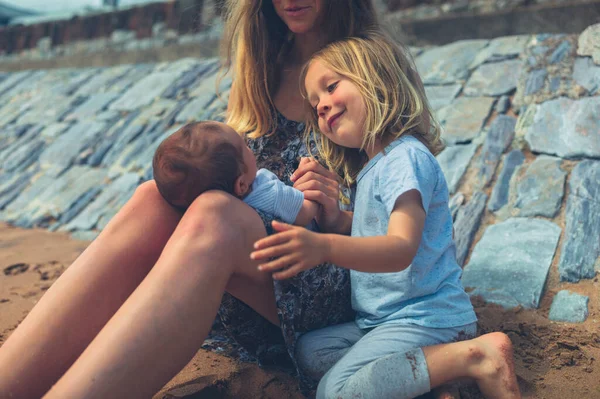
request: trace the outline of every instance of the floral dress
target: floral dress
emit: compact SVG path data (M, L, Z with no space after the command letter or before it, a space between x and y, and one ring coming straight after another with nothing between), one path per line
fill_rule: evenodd
M217 337L224 332L238 348L235 354L243 360L257 360L259 364L295 369L298 375L302 391L306 393L315 388L317 381L313 381L306 377L298 367L294 357L297 338L304 332L353 320L355 314L351 308L350 289L350 279L348 270L326 263L286 280L274 280L274 288L281 328L276 327L242 302L226 293L222 301L217 320L210 338ZM265 136L249 142L249 146L256 155L258 168L267 168L288 185L292 184L289 178L298 166L300 158L308 155L302 136L305 124L288 120L277 112L278 123L277 131L269 137ZM259 212L268 234L272 234L271 222L273 217ZM207 344L207 349L214 349L215 345Z

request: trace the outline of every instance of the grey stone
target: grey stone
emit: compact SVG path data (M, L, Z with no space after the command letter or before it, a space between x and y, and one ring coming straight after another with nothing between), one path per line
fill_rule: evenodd
M129 143L133 141L144 131L145 125L137 124L132 122L138 115L133 114L123 121L119 121L111 131L109 136L111 139L112 145L106 148L107 144L102 145L96 150L104 153L91 157L101 157L94 162L101 161L101 165L109 167L114 164L122 152L125 151Z
M125 203L135 190L138 185L140 180L140 176L134 173L129 173L121 176L111 183L103 186L103 189L100 195L72 220L68 224L61 228L61 230L71 231L80 230L91 230L97 228L99 223L102 229L107 223Z
M488 210L492 211L496 211L508 203L509 188L509 184L515 170L519 166L524 162L525 157L520 150L513 150L504 157L503 167L494 186L488 205Z
M132 66L132 69L128 71L125 75L113 82L107 90L113 92L117 92L121 93L133 86L133 85L149 75L154 71L154 64L137 64Z
M549 315L549 319L554 321L574 323L582 323L588 318L588 307L589 297L581 295L565 290L561 290L554 296Z
M460 97L450 105L441 109L437 112L438 118L443 126L442 138L449 144L466 143L478 136L480 132L491 112L494 102L494 98L484 97Z
M55 231L62 225L66 224L75 217L94 200L97 196L102 190L102 185L92 187L80 197L75 200L66 211L61 214L57 222L56 222L51 226Z
M457 193L449 199L449 207L453 221L456 219L456 216L460 207L464 204L465 198L464 194L460 192Z
M532 151L557 155L563 158L586 157L600 157L600 134L598 134L598 126L600 126L600 97L592 97L573 100L565 98L560 98L535 106L532 124L526 129L525 138Z
M55 123L48 125L40 134L43 138L47 139L52 140L59 136L64 132L70 127L70 123Z
M561 160L556 158L540 155L536 159L527 169L524 175L518 180L517 191L517 197L514 206L519 209L519 216L544 216L549 218L553 218L560 208L562 202L564 191L564 187L567 173L560 168Z
M600 66L596 65L589 56L584 58L576 58L573 70L573 78L576 83L586 89L591 94L597 93L600 86Z
M120 95L117 93L101 93L92 95L83 103L77 107L64 118L67 121L74 120L95 119L94 117L102 111L113 101Z
M501 223L489 226L481 239L476 245L471 256L469 263L465 266L462 278L463 286L468 289L471 296L481 296L486 301L498 304L506 308L516 307L520 305L526 308L538 308L547 276L551 265L561 231L560 227L549 221L539 219L517 218L511 218Z
M426 51L416 58L416 66L425 84L442 84L453 83L464 80L468 77L469 71L469 67L475 58L478 52L488 44L488 40L465 40L438 47Z
M63 175L58 178L45 174L39 178L23 192L17 199L7 206L4 214L11 220L18 221L19 225L29 227L46 225L53 220L59 219L62 214L70 209L71 205L94 187L102 184L106 174L106 170L95 168L90 168L75 166L70 169Z
M39 97L29 110L21 115L16 122L19 124L37 124L59 122L72 108L74 100L72 97L54 95L50 102L47 98Z
M532 54L539 55L543 55L547 53L549 49L549 47L547 46L540 45L536 45L532 47L531 52Z
M498 96L509 93L515 90L521 71L522 61L518 60L511 60L502 62L483 64L474 71L467 83L464 89L465 95L474 96Z
M477 170L477 187L480 189L485 188L491 180L494 174L502 153L506 150L513 140L516 122L516 118L505 115L498 115L491 124L475 166Z
M566 41L563 41L555 49L548 59L549 64L555 64L561 62L565 57L571 50L572 47L570 42Z
M559 91L561 84L562 81L560 77L558 76L554 76L550 78L549 85L549 90L551 93L555 93Z
M101 139L105 129L105 125L97 122L89 122L87 123L79 123L74 125L66 132L59 136L51 145L50 144L40 156L40 164L43 166L52 166L67 167L73 163L83 150L94 145Z
M209 93L213 94L220 93L230 88L232 83L231 76L229 75L221 78L217 70L214 69L209 71L203 75L202 79L198 80L196 86L192 88L189 93L189 97L200 97L205 96Z
M527 79L525 85L525 95L531 95L536 93L543 88L548 72L544 69L537 69L532 71L527 75Z
M128 74L133 68L131 65L124 65L120 66L115 66L104 69L95 75L88 81L82 84L73 95L74 97L83 96L88 96L108 91L113 84L120 79Z
M0 183L0 210L3 209L14 200L28 187L35 172L36 171L26 171L28 172L10 173L2 173L3 180Z
M573 169L569 183L569 195L567 199L565 237L561 251L561 255L558 267L561 281L576 282L584 278L593 278L600 263L600 209L600 161L585 160L581 162Z
M477 55L469 67L471 69L477 68L477 67L486 62L493 61L495 62L518 57L519 54L523 52L527 43L530 39L530 36L524 35L520 35L518 36L512 36L497 38L490 41L489 45L481 50Z
M150 104L166 90L179 76L170 72L154 72L136 83L129 89L117 100L110 105L109 110L130 111L135 110Z
M459 185L460 181L466 170L477 148L477 144L470 144L466 145L447 146L437 157L437 159L441 167L448 184L448 189L450 194L455 193Z
M33 73L32 71L23 71L21 72L11 73L8 77L0 82L0 99L2 99L3 95L7 92L12 89L16 86L23 82L26 82L28 78L30 78Z
M596 64L600 65L600 24L596 24L590 26L583 31L579 37L578 41L578 45L577 54L583 56L591 56Z
M191 99L176 117L176 122L181 123L185 123L199 120L204 119L204 115L206 111L206 107L215 100L216 94L212 92L208 91L203 95Z
M473 239L480 225L482 216L484 212L486 202L488 198L486 194L480 191L476 191L473 195L470 200L466 205L461 206L456 215L456 219L454 224L455 232L456 254L458 264L462 266L466 259Z
M458 84L453 85L445 85L425 86L426 95L429 102L433 110L435 111L443 107L451 104L451 103L458 94L462 88L462 85Z
M35 162L45 147L45 142L40 137L36 137L34 140L30 141L23 145L19 146L6 157L5 158L1 165L5 172L22 171Z
M510 108L510 99L508 96L504 95L505 96L500 97L496 105L496 112L499 114L505 114Z
M172 99L176 98L182 92L188 92L195 84L202 77L209 71L214 70L217 63L212 61L210 62L203 62L185 73L175 82L163 92L162 97Z
M77 240L86 241L92 241L101 233L94 231L76 231L71 234L72 238Z

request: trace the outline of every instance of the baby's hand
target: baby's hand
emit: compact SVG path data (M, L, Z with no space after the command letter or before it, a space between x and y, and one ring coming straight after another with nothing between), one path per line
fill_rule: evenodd
M318 234L301 227L294 226L276 221L273 221L272 226L278 233L264 238L258 241L254 245L255 251L251 253L250 257L254 260L265 261L271 258L276 258L273 260L259 265L259 270L273 273L273 278L279 280L286 279L295 276L301 271L309 269L326 261L329 257L329 242L324 234Z

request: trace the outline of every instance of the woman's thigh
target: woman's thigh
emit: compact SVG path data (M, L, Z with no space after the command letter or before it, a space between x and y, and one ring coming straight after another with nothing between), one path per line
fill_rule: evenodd
M255 242L265 236L266 232L260 217L253 209L238 199L221 191L210 191L201 195L190 207L186 212L178 228L189 229L188 234L198 240L211 240L210 249L213 261L208 267L214 268L230 275L226 288L227 292L247 304L272 323L278 324L277 312L271 274L258 271L258 262L251 260L250 256Z

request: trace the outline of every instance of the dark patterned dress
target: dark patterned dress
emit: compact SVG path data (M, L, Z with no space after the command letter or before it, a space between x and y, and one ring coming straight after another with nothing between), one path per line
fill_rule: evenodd
M294 357L296 340L304 332L353 320L355 314L351 308L349 271L330 264L323 264L285 280L274 280L274 288L281 328L274 326L244 303L226 293L224 297L218 314L222 325L215 328L222 328L235 343L243 348L243 355L257 360L259 364L290 368L298 374L301 388L305 394L315 388L317 381L309 380L298 368ZM275 134L250 141L249 146L256 155L258 167L267 169L274 173L286 184L291 185L290 176L297 168L300 158L309 155L302 139L304 124L288 120L277 112L278 126ZM259 212L268 234L272 234L271 222L273 217Z

